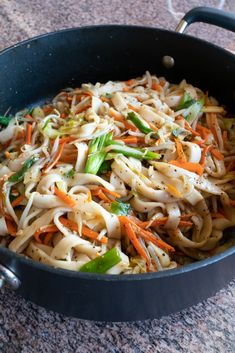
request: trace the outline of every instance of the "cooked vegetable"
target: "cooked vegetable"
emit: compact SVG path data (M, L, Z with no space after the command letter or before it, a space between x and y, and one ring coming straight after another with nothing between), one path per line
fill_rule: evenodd
M191 105L190 106L185 117L186 120L190 123L191 123L197 118L201 111L204 104L204 97L202 97L202 98L195 102Z
M133 122L134 125L142 132L146 134L151 133L149 132L153 132L153 130L149 128L147 124L145 123L140 119L138 117L134 112L129 112L127 115L127 119Z
M31 168L33 164L37 161L38 157L34 156L33 157L25 161L22 168L20 170L9 177L9 181L12 182L18 182L22 181L26 172Z
M112 249L108 251L104 254L88 262L79 269L80 272L99 273L105 273L114 266L118 264L122 260L118 250L117 248L112 248Z
M4 116L0 115L0 125L7 126L8 126L9 123L13 117L11 116Z
M54 158L46 167L43 172L44 172L44 174L48 173L58 162L61 157L64 147L65 143L61 143L63 144L60 144L57 152Z
M127 146L121 145L113 145L111 150L113 152L122 154L128 157L132 157L138 159L143 159L147 160L160 159L161 157L161 155L160 154L149 151L146 149L132 148Z
M191 96L186 92L185 92L179 104L175 110L177 111L180 110L188 108L193 104L197 101L196 100L191 98Z
M111 170L111 165L110 161L104 161L101 165L98 171L99 174L106 173Z
M55 195L59 198L66 204L70 207L72 208L76 206L76 201L74 200L64 192L56 187L54 187L54 191Z
M131 208L130 204L121 202L120 201L118 202L116 201L111 203L111 212L117 215L128 215Z
M111 138L111 134L107 134L106 136L105 134L93 140L89 143L89 153L87 162L85 168L85 172L88 173L93 174L97 174L101 166L104 161L107 154L103 149L110 140Z

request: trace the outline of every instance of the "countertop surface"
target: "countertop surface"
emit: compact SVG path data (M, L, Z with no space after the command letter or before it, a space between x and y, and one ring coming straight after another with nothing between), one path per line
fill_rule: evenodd
M0 294L0 353L86 353L90 352L131 353L183 352L192 353L235 353L235 282L232 282L213 297L191 308L158 320L149 320L144 322L126 323L98 323L70 318L48 311L24 300L8 289L1 289ZM0 50L17 42L39 34L59 29L84 25L110 23L119 23L143 25L160 27L173 30L184 12L195 6L204 5L217 7L235 12L235 0L209 0L205 1L155 0L117 0L101 1L91 0L69 0L65 1L47 0L0 0ZM200 37L235 52L235 35L229 32L212 26L201 24L193 24L187 32L195 36Z

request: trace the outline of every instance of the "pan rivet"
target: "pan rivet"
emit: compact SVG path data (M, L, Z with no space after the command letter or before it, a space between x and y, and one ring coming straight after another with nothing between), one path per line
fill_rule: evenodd
M166 55L164 56L163 56L162 60L162 64L168 69L172 68L174 65L175 64L174 59L173 57Z
M6 283L7 285L13 289L18 289L21 283L19 279L18 279L14 273L4 266L0 264L0 289Z

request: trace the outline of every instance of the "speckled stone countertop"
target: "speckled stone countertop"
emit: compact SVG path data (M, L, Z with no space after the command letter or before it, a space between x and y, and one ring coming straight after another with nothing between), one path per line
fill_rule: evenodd
M82 320L72 319L46 310L24 300L8 289L0 290L0 353L7 353L110 353L156 353L160 352L169 353L181 352L190 353L235 353L235 281L213 297L194 307L161 319L134 323L95 323ZM183 0L124 0L99 0L68 0L64 1L58 0L0 0L0 49L32 36L58 29L83 25L109 23L119 23L145 25L174 29L178 21L186 11L195 6L202 5L214 6L235 12L235 0L209 0L205 1L193 0L189 1ZM235 35L213 26L194 24L187 32L215 43L235 52Z

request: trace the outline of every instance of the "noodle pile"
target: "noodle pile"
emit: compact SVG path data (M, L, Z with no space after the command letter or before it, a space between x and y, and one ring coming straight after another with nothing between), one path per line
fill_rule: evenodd
M222 231L235 225L235 139L233 128L235 119L228 116L223 107L219 106L216 100L183 80L179 85L170 84L165 78L159 78L147 72L143 77L121 82L108 82L104 84L83 84L80 88L63 90L48 104L19 112L14 116L0 116L1 129L0 134L1 153L0 176L0 244L36 260L52 266L71 270L115 274L144 273L169 269L214 255L233 245L234 241L226 239Z

